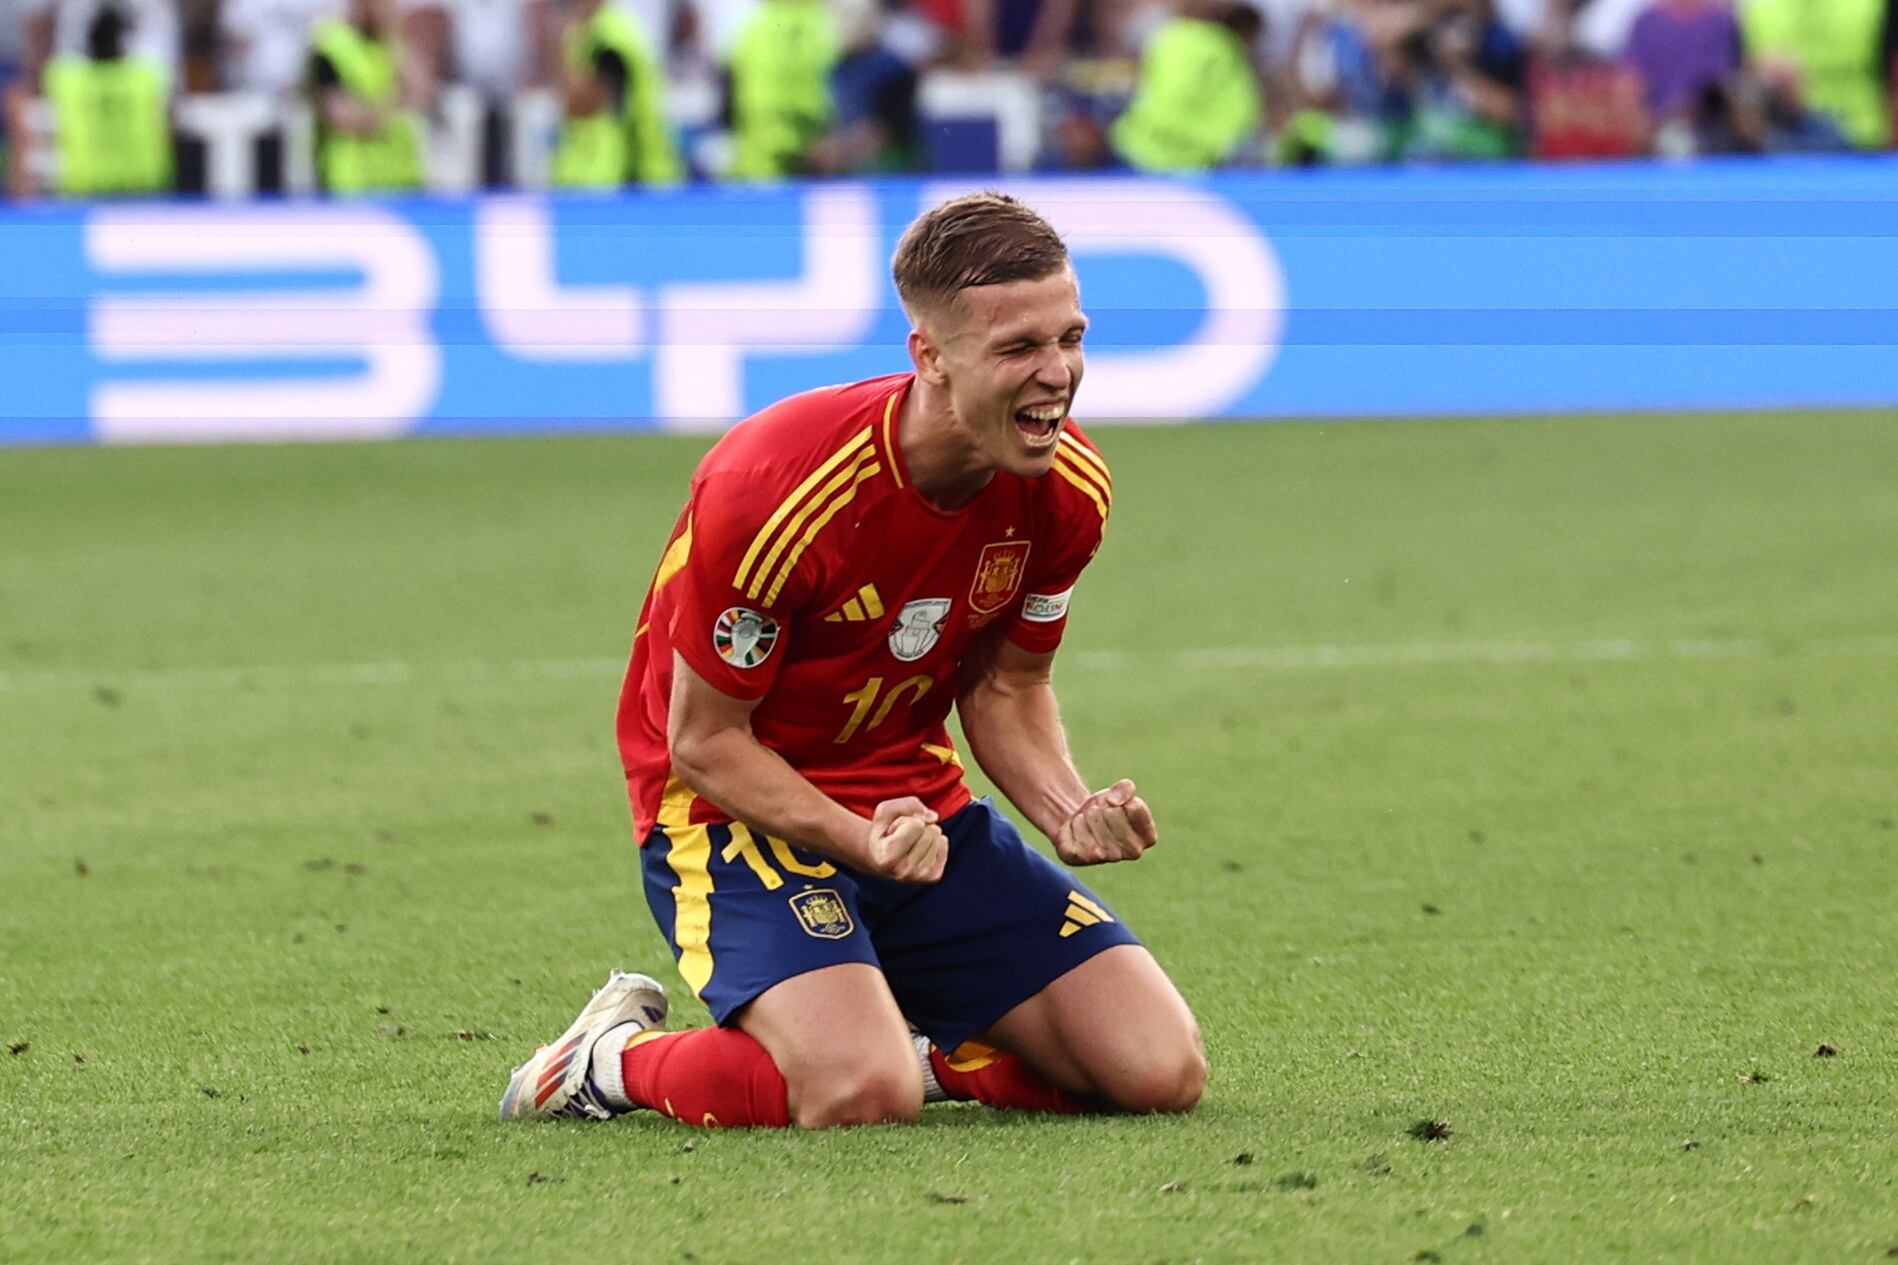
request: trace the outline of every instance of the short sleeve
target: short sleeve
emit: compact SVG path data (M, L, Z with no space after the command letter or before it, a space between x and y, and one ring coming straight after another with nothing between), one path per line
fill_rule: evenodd
M770 689L787 656L797 614L807 595L805 572L777 548L769 515L776 502L728 475L704 476L694 484L685 532L690 538L680 572L668 588L673 601L666 624L671 645L699 675L721 692L740 699L761 699Z
M1049 478L1059 481L1051 486L1050 520L1041 533L1051 544L1037 566L1031 567L1023 599L1008 627L1009 639L1033 653L1052 653L1062 640L1073 594L1081 575L1100 548L1111 506L1112 482L1104 460L1090 447L1065 437Z

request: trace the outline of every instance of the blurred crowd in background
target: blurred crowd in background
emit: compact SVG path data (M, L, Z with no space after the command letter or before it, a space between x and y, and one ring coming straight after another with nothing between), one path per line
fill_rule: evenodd
M1890 146L1898 0L884 0L0 0L0 90L4 90L6 189L12 197L306 191L352 192L521 187L596 188L894 171L1203 170L1227 167L1866 150Z

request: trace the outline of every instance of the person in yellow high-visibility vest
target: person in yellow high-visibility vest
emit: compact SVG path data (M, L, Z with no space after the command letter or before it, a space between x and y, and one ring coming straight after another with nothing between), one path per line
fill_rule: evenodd
M53 114L57 193L69 197L152 194L171 190L173 177L172 146L168 116L169 87L164 68L152 60L126 55L126 39L131 19L114 5L100 8L87 30L87 55L52 57L45 65L42 87Z
M564 120L554 162L554 183L569 188L615 189L630 184L673 184L683 179L683 165L664 113L664 86L659 60L647 31L630 11L606 0L574 0L564 38L563 78Z
M739 32L729 60L729 102L735 152L729 175L741 180L772 180L811 170L813 150L833 126L835 107L830 77L843 53L837 18L828 0L760 0Z
M1829 118L1860 148L1883 148L1893 137L1883 63L1887 0L1745 0L1738 10L1749 60L1755 63L1785 63L1797 70L1805 102L1812 110Z
M1262 124L1263 98L1252 50L1263 26L1260 12L1247 2L1214 6L1214 18L1179 16L1159 27L1143 51L1140 74L1133 100L1110 130L1112 148L1129 166L1150 171L1189 171L1213 169L1225 163Z
M399 44L391 0L350 0L346 19L321 22L314 30L311 76L317 113L317 167L320 183L329 193L347 195L420 189L424 181L422 121L404 105Z

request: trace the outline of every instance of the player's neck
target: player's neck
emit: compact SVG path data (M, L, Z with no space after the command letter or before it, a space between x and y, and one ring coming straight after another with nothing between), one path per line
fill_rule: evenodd
M897 441L912 485L920 495L941 509L952 510L967 504L984 490L996 472L972 436L966 432L950 408L947 396L936 393L919 376L904 400L897 424Z

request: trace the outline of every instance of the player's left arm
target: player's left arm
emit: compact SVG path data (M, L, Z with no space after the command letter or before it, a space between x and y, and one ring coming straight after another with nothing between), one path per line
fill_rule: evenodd
M1087 865L1135 859L1159 842L1153 816L1131 780L1123 779L1102 790L1090 792L1072 760L1051 679L1054 652L1029 650L1003 634L989 638L962 673L957 708L972 757L1009 800L1052 841L1061 859L1071 865Z

